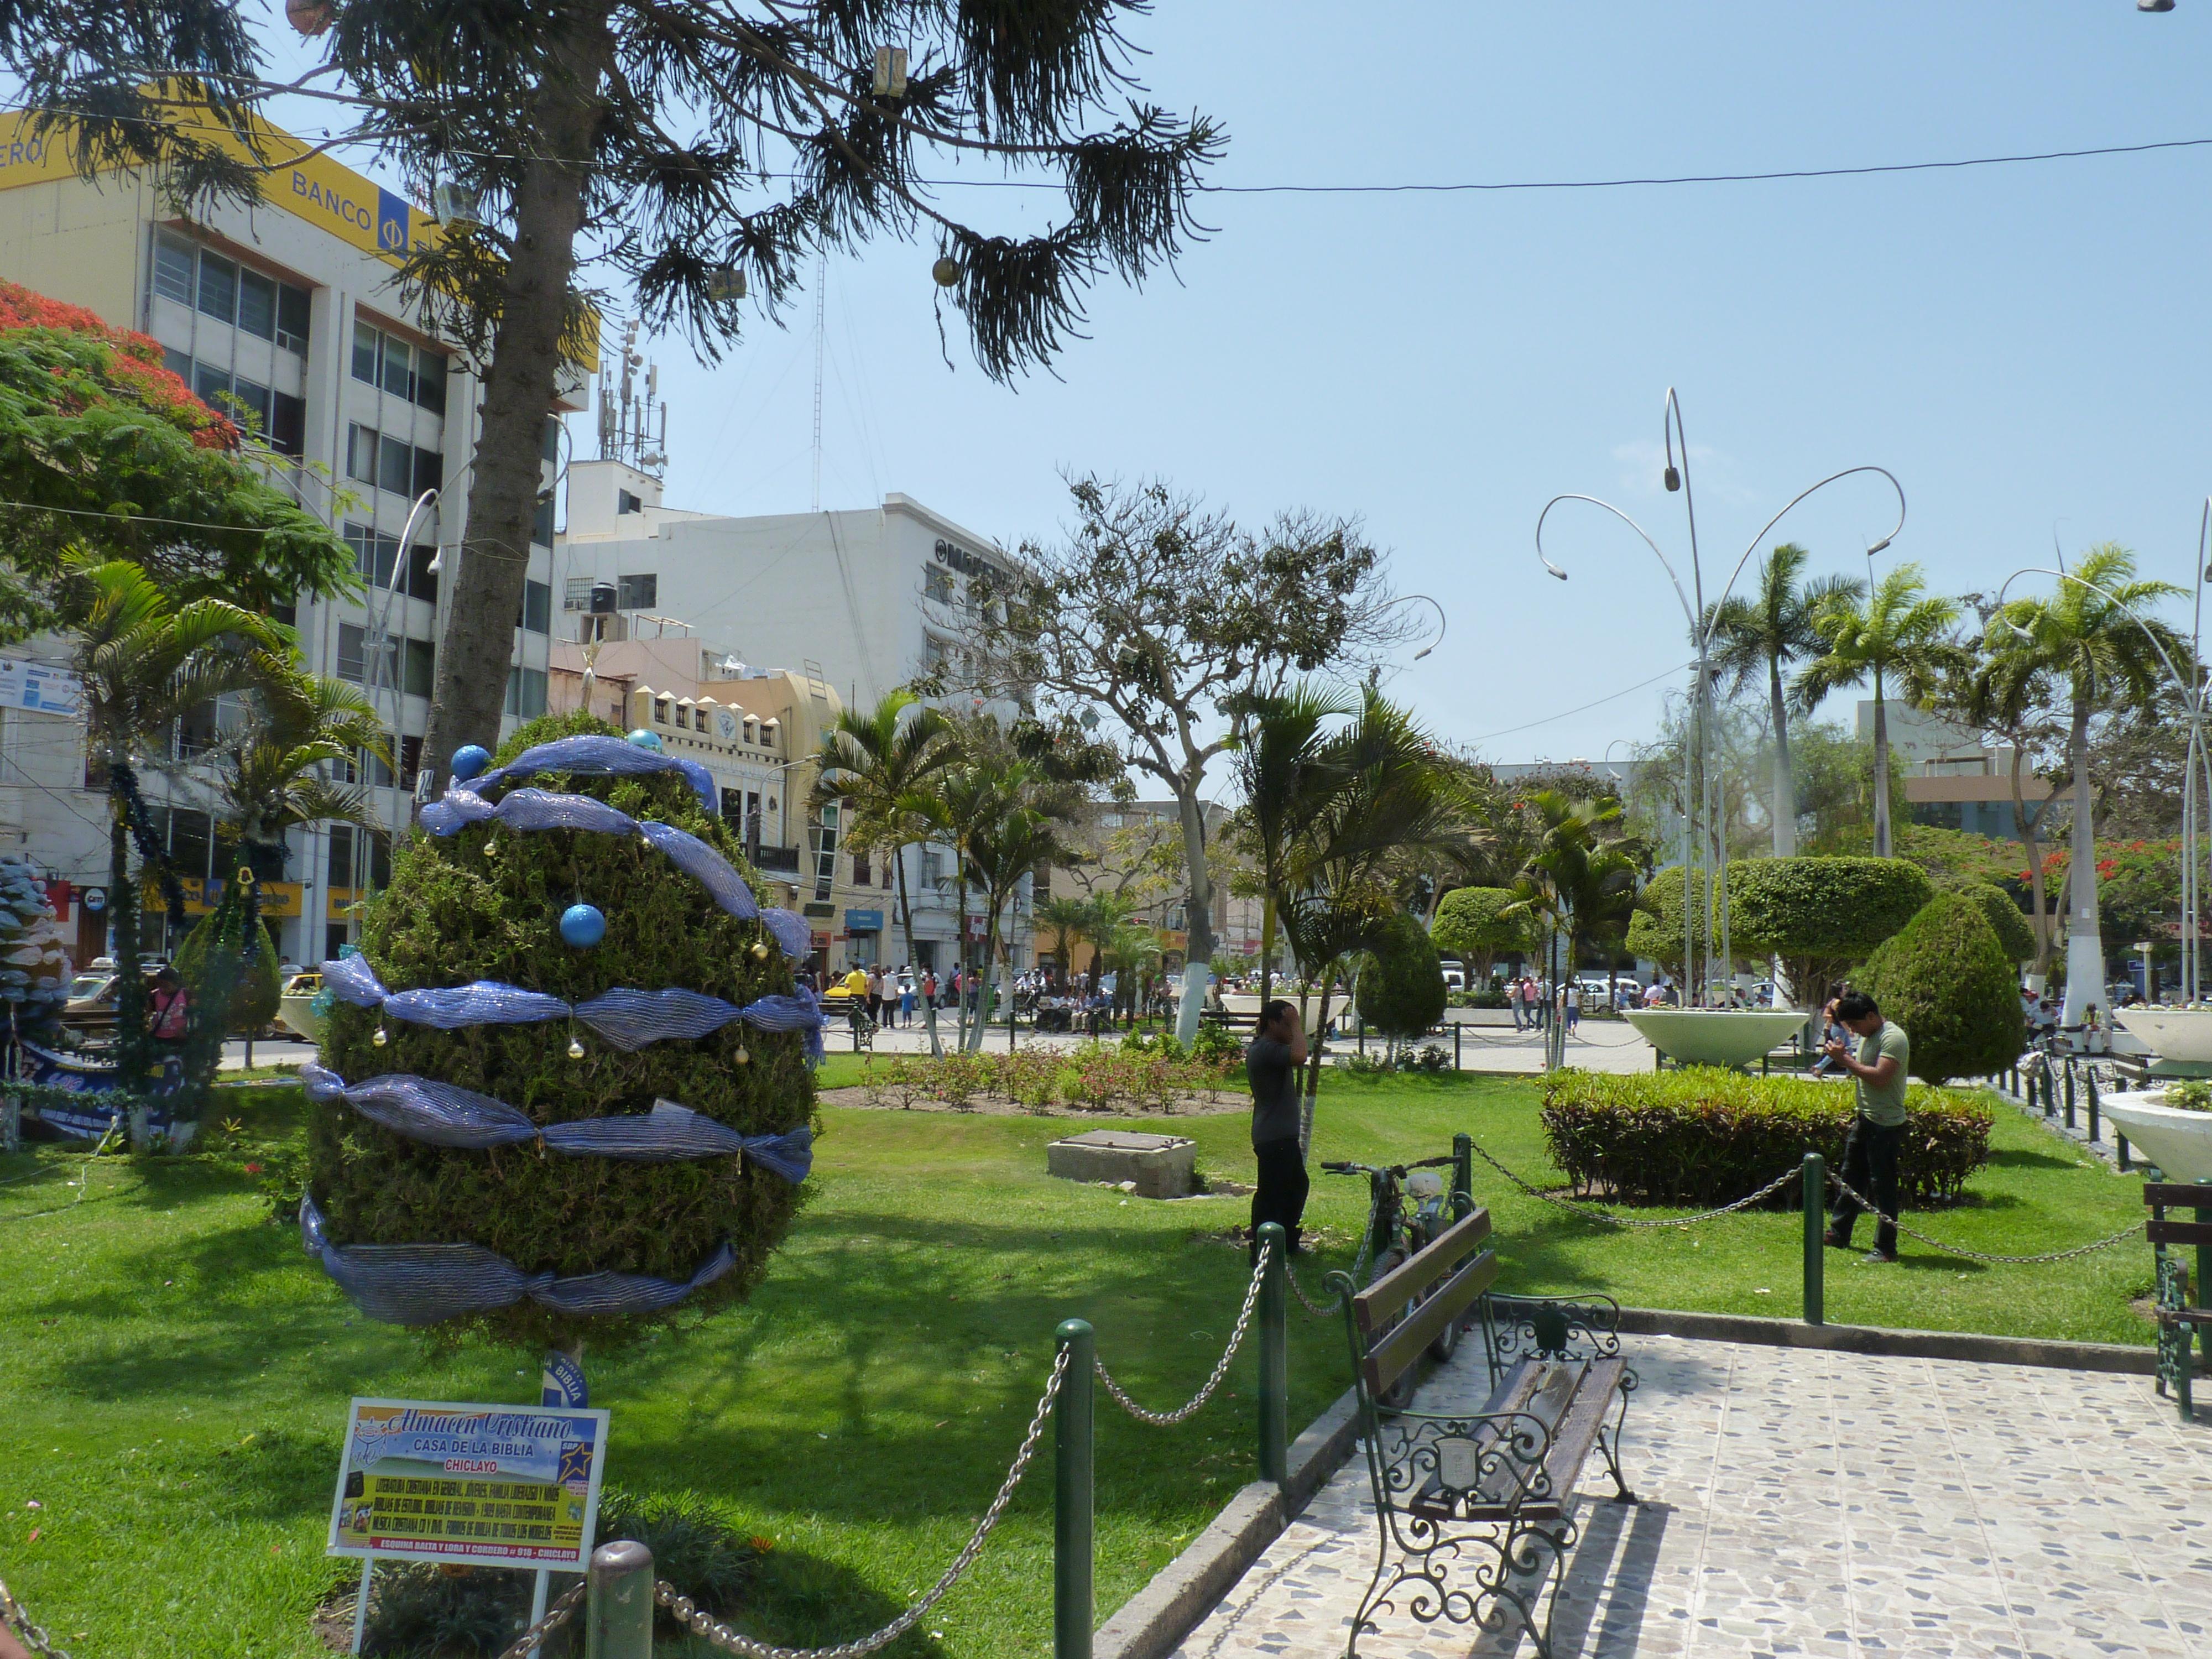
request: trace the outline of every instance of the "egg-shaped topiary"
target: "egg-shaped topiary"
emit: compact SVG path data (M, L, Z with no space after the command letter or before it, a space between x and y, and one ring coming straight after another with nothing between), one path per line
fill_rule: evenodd
M46 1042L70 993L70 966L47 897L45 879L22 854L0 854L0 1001L10 1005L17 1033Z
M1910 1074L1937 1086L1954 1077L1993 1074L2014 1064L2024 1044L2024 1018L2014 970L1978 902L1969 896L1939 894L1869 957L1855 979L1856 985L1875 999L1885 1018L1905 1029L1911 1046Z
M1359 971L1356 989L1357 1012L1369 1025L1387 1036L1403 1039L1419 1037L1441 1020L1448 1000L1439 953L1426 929L1415 918L1401 914L1389 916L1379 925L1373 951Z
M2010 895L1992 883L1972 881L1961 884L1954 890L1974 902L1989 922L2007 958L2015 963L2027 962L2035 955L2034 933L2027 917Z
M446 989L487 981L579 1006L616 990L720 999L721 1003L805 1011L778 1029L735 1018L703 1036L665 1037L626 1049L581 1016L440 1026L397 1017L406 1005L358 1006L341 993L331 1012L321 1060L332 1078L311 1078L309 1186L326 1267L348 1245L479 1245L541 1284L504 1304L445 1316L441 1328L565 1347L588 1338L595 1347L644 1325L741 1300L757 1282L803 1200L804 1189L751 1149L646 1162L573 1147L579 1121L644 1133L674 1120L672 1107L698 1114L706 1139L791 1137L814 1123L809 1043L818 1045L818 1017L766 914L746 920L641 834L598 828L513 828L501 818L441 819L451 834L415 833L395 852L391 882L366 912L360 954L385 992ZM605 804L647 828L666 824L704 843L751 882L736 830L721 823L672 760L665 769L626 775L580 771L466 781L447 802L514 801L526 789ZM549 1138L481 1146L432 1144L371 1121L374 1100L334 1097L330 1090L390 1074L456 1086L520 1110ZM548 1304L542 1281L637 1274L680 1292L671 1306L587 1312ZM501 748L498 767L552 739L592 734L620 744L620 734L588 715L533 721ZM561 915L580 902L604 913L605 935L588 950L562 943Z

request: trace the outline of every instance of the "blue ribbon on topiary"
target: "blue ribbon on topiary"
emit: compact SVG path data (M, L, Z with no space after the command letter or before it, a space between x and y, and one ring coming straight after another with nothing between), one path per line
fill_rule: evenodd
M299 1073L309 1099L341 1102L376 1123L410 1139L456 1149L477 1150L539 1140L552 1150L575 1156L598 1156L633 1162L669 1162L737 1155L796 1186L811 1172L812 1131L809 1127L775 1134L749 1135L673 1102L657 1099L651 1112L580 1119L540 1125L518 1107L459 1085L407 1074L386 1074L355 1085L311 1061Z
M737 1254L726 1241L684 1282L612 1271L559 1278L550 1271L528 1273L507 1258L481 1245L461 1243L335 1246L326 1238L324 1220L310 1194L303 1196L300 1212L302 1245L369 1317L413 1327L509 1306L526 1297L559 1312L578 1316L626 1316L670 1308L724 1275L738 1264Z
M578 734L528 749L507 765L482 774L472 781L476 793L487 793L508 780L556 772L583 775L629 775L672 771L680 772L709 814L719 814L719 793L711 773L700 763L642 748L624 738L601 734Z
M457 988L389 992L365 957L355 956L322 963L325 989L355 1006L381 1010L392 1018L448 1030L483 1024L522 1024L577 1018L624 1051L634 1051L657 1041L703 1038L738 1019L767 1032L805 1031L810 1059L822 1059L824 1017L812 989L801 985L793 994L769 994L744 1006L678 987L653 992L617 987L580 1005L503 982L479 981Z

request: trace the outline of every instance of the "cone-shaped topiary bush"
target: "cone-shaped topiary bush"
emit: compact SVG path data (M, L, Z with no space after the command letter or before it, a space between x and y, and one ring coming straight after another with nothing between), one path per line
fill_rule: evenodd
M1426 930L1413 917L1401 914L1387 918L1379 927L1376 948L1358 975L1357 1009L1362 1019L1385 1036L1400 1038L1419 1037L1441 1019L1447 999L1438 951Z
M1932 900L1897 934L1877 950L1856 977L1856 985L1875 998L1884 1017L1904 1028L1911 1042L1911 1075L1937 1085L1954 1077L1994 1073L2010 1065L2021 1051L2025 1023L2014 971L1975 899L1958 894L1942 894Z
M1961 884L1955 890L1975 903L1988 921L2007 959L2015 963L2025 963L2033 957L2035 951L2033 931L2027 917L2010 896L1992 883L1975 881Z
M342 1099L323 1098L311 1109L309 1188L331 1245L473 1243L535 1275L635 1274L683 1285L728 1243L735 1266L658 1314L559 1313L532 1297L447 1321L442 1328L566 1346L587 1337L596 1348L625 1330L743 1298L757 1281L802 1200L802 1188L745 1155L690 1156L663 1163L564 1152L540 1141L474 1149L433 1145L386 1129ZM741 1006L795 989L790 962L763 921L730 915L702 884L640 836L564 827L520 830L484 820L442 836L417 832L396 851L391 884L365 916L362 954L390 993L496 981L579 1004L619 987L652 994L676 987ZM750 1137L811 1128L815 1104L804 1030L770 1031L735 1021L705 1036L651 1041L628 1053L580 1020L466 1024L446 1030L339 1000L331 1009L322 1063L350 1085L395 1073L457 1085L521 1109L539 1127L647 1113L665 1101ZM708 811L679 771L622 776L546 774L511 781L485 799L528 788L601 800L638 820L686 830L744 871L738 832ZM497 762L571 733L619 734L586 715L534 721L504 744ZM605 936L586 949L562 942L561 916L579 901L604 913Z

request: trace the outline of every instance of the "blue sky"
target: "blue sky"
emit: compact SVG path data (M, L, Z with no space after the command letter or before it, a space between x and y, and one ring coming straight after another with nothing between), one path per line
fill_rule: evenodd
M1464 196L1212 198L1203 211L1218 233L1140 294L1103 286L1057 373L1000 388L976 370L954 332L951 371L939 356L927 249L891 246L829 268L823 504L848 507L900 489L1004 542L1050 533L1064 516L1063 470L1169 478L1256 521L1288 505L1361 515L1404 589L1435 594L1451 618L1445 647L1392 682L1435 728L1502 760L1592 756L1653 730L1660 687L1553 718L1667 671L1687 654L1680 611L1650 554L1594 515L1562 524L1563 586L1537 564L1531 532L1547 499L1569 489L1606 495L1680 549L1680 499L1660 492L1656 457L1663 389L1678 387L1689 423L1709 581L1796 489L1846 465L1877 462L1902 479L1911 516L1887 559L1918 559L1944 589L1993 587L2012 569L2107 538L2136 548L2148 573L2185 580L2207 489L2209 149L1869 179ZM2212 136L2203 75L2212 52L2212 0L2140 16L2129 0L1875 4L1269 5L1169 0L1130 27L1154 95L1227 125L1221 184L1561 179L1856 165ZM811 304L706 371L674 340L656 348L672 410L670 503L734 513L805 510L811 493ZM1830 568L1856 569L1893 510L1878 486L1838 486L1783 526ZM1049 201L957 190L945 198L988 228L1041 223Z

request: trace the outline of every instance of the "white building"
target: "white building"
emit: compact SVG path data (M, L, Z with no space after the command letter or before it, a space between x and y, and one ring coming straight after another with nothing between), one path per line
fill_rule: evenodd
M1010 577L1011 568L996 545L902 494L889 494L878 508L744 517L689 512L664 506L660 479L620 459L574 461L567 471L565 526L557 538L553 568L562 609L556 630L565 641L650 640L669 635L727 643L744 662L781 664L831 688L847 706L865 712L886 693L935 670L954 646L974 573ZM912 848L906 856L919 965L949 969L963 929L974 942L985 938L985 917L975 911L960 917L950 850ZM907 947L895 902L885 903L879 940L864 945L865 930L853 929L854 959L903 960ZM1017 971L1033 961L1030 895L1025 882L1004 928ZM818 846L823 827L817 817L807 823L804 845Z
M0 276L154 337L173 369L204 398L259 427L279 457L271 476L355 544L369 598L303 605L293 617L308 668L374 689L396 733L400 778L374 766L371 801L385 823L404 823L448 595L428 567L434 551L459 545L479 383L401 301L395 277L401 252L437 228L420 208L278 132L270 145L301 159L271 170L256 207L220 204L184 216L145 179L79 179L58 140L38 141L21 116L0 125ZM106 805L87 779L81 725L12 709L0 716L0 843L21 846L76 887L106 888ZM265 885L263 902L288 959L313 960L349 935L349 910L384 854L342 827L293 834L286 881ZM188 732L173 778L149 773L146 791L198 913L216 896L205 884L222 880L205 784L191 776ZM553 606L550 503L531 549L528 593L510 661L509 717L543 712ZM404 560L397 545L415 498L450 481L455 488L420 520ZM557 454L558 411L582 408L586 378L575 374L548 418L547 461ZM103 921L86 916L76 941L79 961L99 951ZM27 644L24 657L58 660L58 641ZM370 648L388 597L388 651ZM161 944L161 922L149 915L149 949Z

